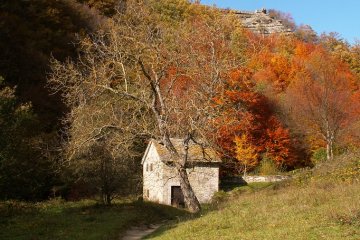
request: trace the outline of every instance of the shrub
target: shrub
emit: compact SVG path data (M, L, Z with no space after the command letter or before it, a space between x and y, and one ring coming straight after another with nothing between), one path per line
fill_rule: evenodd
M281 168L275 164L275 162L269 157L265 155L260 163L260 164L256 170L255 173L261 175L276 175L280 173L281 173Z
M315 166L320 163L325 161L326 159L326 149L324 148L319 148L315 150L314 149L311 159L311 161Z
M226 192L221 190L221 191L216 192L213 196L212 199L212 201L211 201L213 205L216 205L220 203L225 201L228 197L229 196Z

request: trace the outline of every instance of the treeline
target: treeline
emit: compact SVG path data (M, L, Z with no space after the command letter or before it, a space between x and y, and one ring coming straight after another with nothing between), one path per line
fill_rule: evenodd
M73 1L69 0L49 1L19 1L4 1L0 6L0 74L4 79L1 86L1 105L0 198L41 199L57 194L59 188L68 191L68 196L91 195L100 191L104 202L110 202L112 197L119 193L127 193L138 184L140 166L139 162L147 138L160 136L156 121L151 116L151 111L159 111L167 122L166 131L175 137L191 134L198 138L206 138L220 153L224 161L223 174L236 174L256 169L265 161L273 163L277 168L288 170L313 164L350 148L358 148L358 114L360 66L360 44L351 45L334 34L317 36L308 26L296 26L288 15L271 11L271 16L279 18L295 31L291 36L276 35L262 36L244 30L236 17L213 8L183 0L157 1L148 0L141 4L134 1ZM160 109L162 99L154 98L158 103L154 109L149 108L151 93L146 90L147 80L159 77L159 92L165 96L167 109ZM135 98L141 99L143 103L133 102Z

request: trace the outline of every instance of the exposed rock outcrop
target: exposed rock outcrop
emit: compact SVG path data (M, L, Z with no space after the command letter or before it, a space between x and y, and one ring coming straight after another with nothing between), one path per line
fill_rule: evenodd
M292 33L292 30L287 28L283 25L281 20L275 19L269 16L266 9L262 9L260 10L256 10L255 12L245 11L231 11L231 13L236 14L241 20L244 27L245 28L250 30L256 33L263 34L283 33L288 34Z

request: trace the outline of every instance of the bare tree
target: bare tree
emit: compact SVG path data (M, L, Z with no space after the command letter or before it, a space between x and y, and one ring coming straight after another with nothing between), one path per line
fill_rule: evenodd
M180 183L184 196L186 204L190 211L195 212L200 211L200 205L192 189L188 179L186 168L187 164L187 155L178 152L171 141L170 137L175 135L184 137L184 152L186 152L190 140L197 142L196 137L206 138L206 132L218 112L213 102L215 95L221 93L223 86L222 78L226 77L226 73L235 64L230 52L231 30L240 25L237 21L228 16L212 14L219 19L211 24L204 18L191 18L177 25L171 24L160 20L162 17L144 3L135 1L128 1L126 12L119 14L107 23L106 30L81 41L82 50L79 63L70 62L63 64L54 60L52 68L53 72L50 82L55 91L62 91L65 101L73 110L68 118L73 126L80 119L85 119L88 123L89 117L79 117L90 113L91 118L103 119L104 124L95 128L91 126L72 133L70 138L75 139L89 130L91 138L81 137L81 141L73 144L76 148L87 142L96 140L99 136L93 133L99 133L106 129L117 129L124 137L122 141L125 147L140 135L147 135L161 140L171 154L180 179ZM100 103L99 96L110 96L108 105L115 109L113 114L97 114L85 109L91 102ZM85 126L83 122L77 126ZM126 147L129 154L131 148Z

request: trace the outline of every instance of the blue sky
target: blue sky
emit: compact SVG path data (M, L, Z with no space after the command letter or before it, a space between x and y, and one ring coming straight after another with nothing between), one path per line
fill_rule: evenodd
M352 44L356 39L360 40L360 0L201 0L201 4L212 5L216 5L217 7L251 11L262 8L279 10L283 12L290 13L298 25L303 24L309 24L317 33L330 32L338 32L341 36Z

